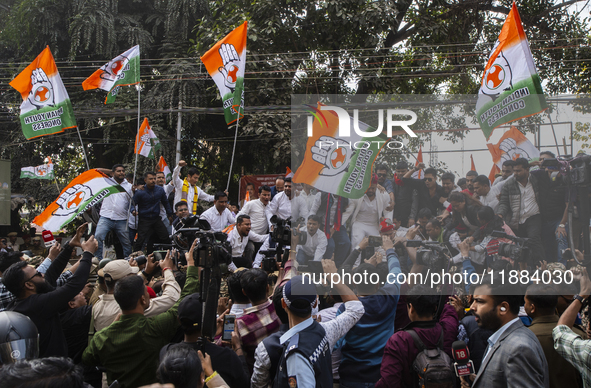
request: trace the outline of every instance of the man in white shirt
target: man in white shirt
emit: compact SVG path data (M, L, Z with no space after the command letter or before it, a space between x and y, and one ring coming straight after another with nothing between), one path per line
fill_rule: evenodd
M172 223L172 234L174 234L183 228L182 220L188 217L190 213L189 212L188 207L186 203L181 201L175 204L175 217Z
M494 186L506 181L507 179L513 175L513 168L514 164L513 160L507 160L503 162L501 172L501 176L497 177L494 182L493 185Z
M178 164L173 171L172 180L175 190L175 195L174 204L178 203L180 201L186 202L191 213L192 214L196 214L197 210L197 200L204 200L210 202L214 202L214 196L206 193L199 187L196 184L200 175L197 169L193 167L189 168L187 176L184 180L180 179L180 169L188 164L184 160L180 160Z
M268 234L264 235L260 235L252 231L251 230L251 221L249 215L239 215L236 220L236 225L228 235L228 240L232 248L232 262L228 267L229 270L233 272L239 267L252 268L253 259L253 255L245 255L245 249L249 241L262 243L269 238Z
M320 198L320 193L313 191L313 187L305 183L303 183L301 192L296 197L292 199L292 219L295 220L302 218L307 219L309 215L311 215L310 211L317 197Z
M307 222L307 226L300 229L301 234L306 234L306 240L304 244L298 243L296 249L297 252L296 257L298 264L306 264L309 260L318 261L322 260L327 248L327 239L324 233L318 231L320 224L320 218L315 215L310 215Z
M380 223L383 219L392 217L392 212L385 209L389 206L390 198L386 191L378 191L377 177L373 177L370 186L363 197L359 199L351 200L351 204L343 217L345 223L351 215L352 222L351 246L355 247L362 241L364 237L373 236L379 236L380 232Z
M269 204L266 211L267 221L268 219L269 228L271 228L271 217L275 215L276 217L281 219L286 220L291 216L291 208L292 204L291 200L292 188L292 183L291 178L285 178L284 190L278 193Z
M108 232L112 230L117 236L123 248L123 255L126 257L131 254L132 248L127 227L130 207L130 201L132 197L132 185L126 180L125 167L121 164L115 164L111 170L105 169L98 169L102 172L113 177L116 183L123 188L125 192L110 195L103 200L100 212L100 218L95 231L95 237L98 242L98 248L95 253L95 257L102 259L103 249L103 242Z
M174 186L170 183L166 184L166 178L164 172L156 172L156 184L162 187L165 191L167 198L174 189ZM164 206L160 204L160 216L165 226L171 235L171 224L167 216Z
M480 201L484 206L489 206L497 213L499 205L499 201L498 197L500 194L504 182L491 187L489 179L484 175L480 175L475 178L473 182L474 192L474 198Z
M244 215L250 216L251 222L251 227L252 231L258 234L264 234L268 233L268 221L266 215L266 210L271 198L271 190L269 186L264 185L259 187L259 198L255 200L252 199L244 204L237 216Z
M214 197L215 199L214 206L205 211L201 214L200 218L207 220L211 226L211 230L214 232L220 232L224 229L229 225L235 223L235 219L232 215L230 211L227 207L228 199L227 195L223 192L217 192Z

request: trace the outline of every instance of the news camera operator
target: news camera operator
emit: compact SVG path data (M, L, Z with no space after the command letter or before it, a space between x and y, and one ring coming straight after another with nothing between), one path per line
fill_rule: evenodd
M291 241L296 245L296 261L300 264L305 264L310 260L316 261L320 262L324 258L328 242L325 234L318 231L320 224L320 218L315 215L309 215L306 226L299 228L297 233Z

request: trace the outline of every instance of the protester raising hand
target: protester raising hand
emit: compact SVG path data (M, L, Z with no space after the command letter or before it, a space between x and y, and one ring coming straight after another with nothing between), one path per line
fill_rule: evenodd
M86 232L88 227L88 223L83 224L77 228L75 236L70 240L69 244L70 246L81 247L81 241L82 237Z
M97 251L98 247L98 243L94 237L95 236L90 236L86 241L81 244L81 248L82 248L84 252L89 252L93 254Z
M194 250L198 242L198 239L195 239L189 250L185 254L185 256L187 263L188 266L195 266L194 257L193 259L194 251Z

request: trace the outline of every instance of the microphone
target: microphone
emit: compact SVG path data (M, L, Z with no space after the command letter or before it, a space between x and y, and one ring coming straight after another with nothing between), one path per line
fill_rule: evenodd
M55 239L51 231L47 230L44 230L42 233L42 238L44 242L45 247L50 247L57 243Z
M470 359L469 351L465 342L463 341L455 341L452 345L452 353L454 361L454 367L457 375L460 379L463 377L467 377L471 374L475 374L473 363ZM469 382L469 379L465 379L465 381Z

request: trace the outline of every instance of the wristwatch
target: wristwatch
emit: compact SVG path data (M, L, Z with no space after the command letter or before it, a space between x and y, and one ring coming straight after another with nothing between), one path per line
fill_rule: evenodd
M574 301L575 299L582 303L583 305L585 298L583 298L583 297L579 295L575 295L573 298Z
M558 227L563 228L565 228L565 224L559 224Z

